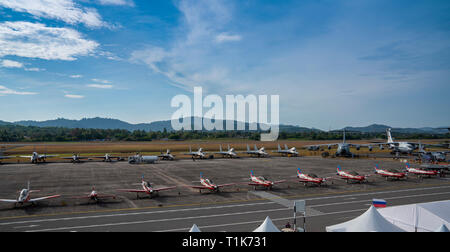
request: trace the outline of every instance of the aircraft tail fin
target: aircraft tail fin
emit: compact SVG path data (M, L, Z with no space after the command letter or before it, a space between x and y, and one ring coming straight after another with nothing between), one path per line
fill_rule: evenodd
M250 148L248 144L247 145L247 151L250 151Z
M258 149L255 143L254 146L254 150L257 151L258 151Z
M278 151L281 151L281 148L279 143L278 146Z
M200 177L202 180L203 176L203 172L200 172Z
M283 145L285 146L285 150L288 150L288 148L287 144Z
M388 141L388 143L393 143L393 139L391 133L391 128L389 128L386 130Z
M220 145L220 152L222 152L222 145Z
M250 172L251 176L254 176L254 173L252 169Z

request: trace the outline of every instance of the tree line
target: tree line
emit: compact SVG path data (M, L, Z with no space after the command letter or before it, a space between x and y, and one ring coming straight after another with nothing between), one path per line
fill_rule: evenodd
M119 129L97 129L50 127L42 127L11 125L2 125L0 128L0 142L59 142L82 141L141 141L164 140L196 140L231 139L259 140L262 132L248 131L167 131L165 128L163 131L151 132L140 130L131 131ZM280 132L279 136L279 140L342 140L342 133L317 131L306 131L304 132ZM411 139L446 139L450 138L450 134L400 133L396 133L395 138L400 139L404 138ZM346 138L350 140L375 139L386 139L386 133L347 133Z

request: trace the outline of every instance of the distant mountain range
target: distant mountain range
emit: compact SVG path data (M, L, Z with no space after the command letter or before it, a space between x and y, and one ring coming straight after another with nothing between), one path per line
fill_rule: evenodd
M148 123L132 124L117 119L103 118L98 117L94 118L84 118L80 120L72 120L61 118L53 120L41 121L24 121L10 122L0 121L0 125L18 125L25 126L48 127L80 128L105 129L122 129L130 131L138 130L151 131L164 131L165 128L168 131L173 131L170 120L158 121ZM387 128L392 128L393 132L404 133L421 133L444 134L448 132L448 130L428 127L420 128L393 128L386 125L373 124L365 127L346 127L343 129L350 131L357 131L367 133L380 133L385 132ZM280 125L280 131L289 133L296 132L318 132L322 130L290 125ZM249 124L245 122L245 129L249 130ZM233 121L235 128L237 128L237 122ZM195 117L190 117L192 124ZM257 128L260 129L261 124L257 124ZM224 121L224 129L225 127L226 121Z

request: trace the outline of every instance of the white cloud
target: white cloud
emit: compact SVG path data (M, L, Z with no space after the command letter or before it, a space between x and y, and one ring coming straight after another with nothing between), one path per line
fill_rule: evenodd
M65 98L76 99L82 99L85 97L81 95L67 94L63 96L67 97Z
M1 61L1 65L2 67L11 68L21 68L23 67L23 63L15 61L9 60L3 60Z
M236 42L241 40L243 38L239 35L230 35L226 33L222 33L218 35L217 35L215 39L215 40L217 43L230 42Z
M68 77L73 78L81 78L84 76L82 75L71 75Z
M95 79L92 79L92 81L100 83L107 84L111 83L111 82L107 80L97 79L93 78Z
M69 24L76 24L81 23L89 27L94 28L102 27L107 25L95 9L82 7L71 0L0 0L0 6L12 9L15 11L28 13L38 18L45 18L61 20Z
M83 39L81 34L75 30L67 28L62 28L48 27L43 24L26 22L5 22L0 24L0 57L8 55L31 58L38 58L48 60L64 60L71 61L76 60L76 56L84 56L93 53L99 45L97 42Z
M45 71L45 69L43 69L34 67L32 68L24 68L26 72L27 71L36 72Z
M3 95L35 95L39 93L31 92L21 92L10 89L4 86L0 85L0 96Z
M131 0L98 0L99 3L103 5L112 5L129 6L134 7L135 5L133 1Z
M90 84L86 86L89 87L94 88L105 89L109 89L113 88L113 85L109 85L95 84Z

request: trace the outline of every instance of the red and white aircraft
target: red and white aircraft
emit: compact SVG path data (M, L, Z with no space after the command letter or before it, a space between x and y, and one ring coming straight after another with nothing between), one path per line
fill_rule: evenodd
M254 187L255 191L256 189L256 187L259 186L266 188L270 190L271 190L274 185L280 183L286 182L286 180L275 181L271 181L264 177L260 176L261 177L256 177L254 174L253 170L251 170L250 179L252 182L247 185L255 186Z
M114 199L117 197L114 195L98 194L98 193L95 189L95 187L92 187L92 191L87 195L86 196L74 197L74 199L88 199L89 201L92 200L96 202L99 202L99 200L107 198L111 198Z
M201 194L201 190L209 190L213 192L219 192L220 188L224 187L229 186L235 185L236 183L225 184L219 185L214 184L212 180L207 179L203 178L203 173L200 173L200 184L201 182L202 186L191 186L191 188L198 189L200 189L199 190Z
M427 176L431 177L432 176L437 176L439 173L439 171L431 170L424 170L416 168L411 168L409 163L406 164L406 169L407 173L409 173L419 176L417 177Z
M144 174L142 177L141 185L143 189L139 190L140 189L118 189L118 191L127 192L135 192L137 195L138 200L139 198L139 193L143 193L147 194L151 198L155 193L157 194L160 192L158 191L169 190L176 188L176 186L171 187L153 188L150 182L145 181L144 178Z
M37 198L31 199L31 193L40 192L40 190L30 190L30 183L28 180L28 184L27 189L23 189L21 190L18 198L14 200L4 199L0 199L0 202L13 203L17 206L17 204L18 204L22 205L26 203L30 203L34 205L35 202L44 200L49 199L60 197L62 195L56 195L48 196Z
M297 173L297 177L299 180L299 182L303 183L305 187L309 183L316 184L320 186L323 184L325 184L327 180L328 180L332 177L325 178L321 178L314 174L308 174L302 173L300 168L298 168Z
M360 183L365 182L367 182L367 178L371 175L359 175L357 172L353 171L349 172L345 171L344 172L339 164L337 170L337 175L341 177L342 179L346 180L347 184L350 180L356 181Z
M392 169L387 170L383 169L380 169L377 163L375 166L375 174L377 174L381 175L381 176L386 178L387 181L389 179L387 178L392 178L399 179L404 178L406 177L406 173L397 171L398 170Z

